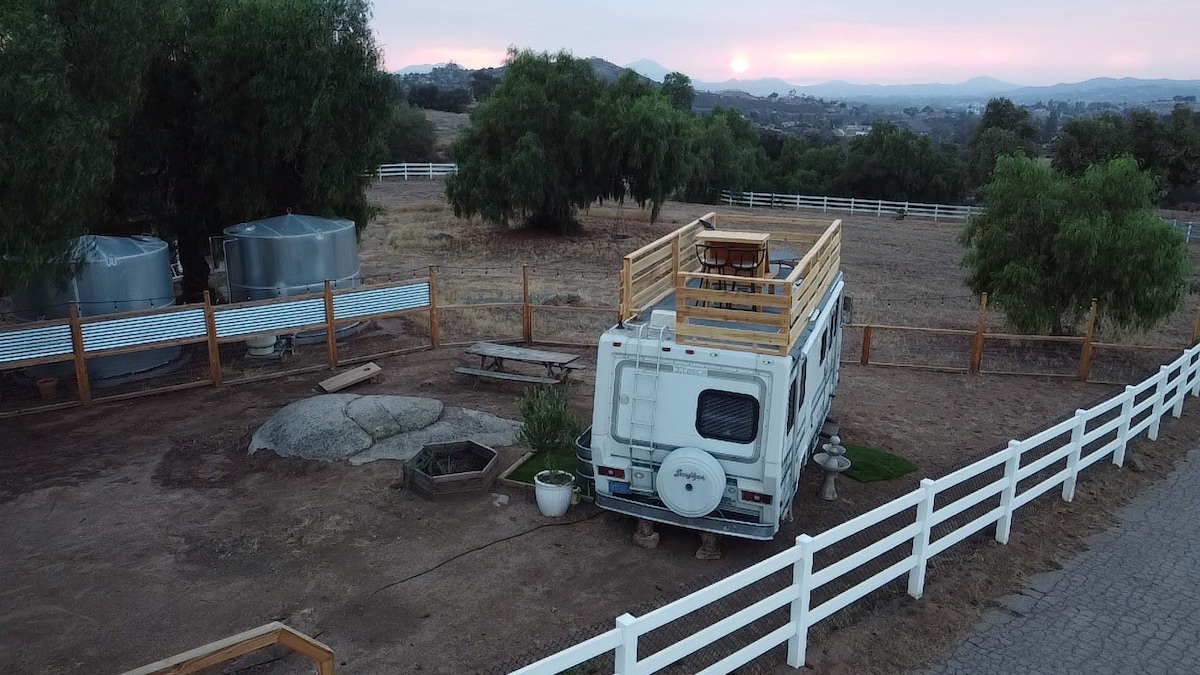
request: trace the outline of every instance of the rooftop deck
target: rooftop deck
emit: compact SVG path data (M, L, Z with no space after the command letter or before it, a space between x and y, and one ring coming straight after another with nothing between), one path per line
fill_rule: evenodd
M674 309L676 313L675 340L681 344L711 346L770 354L786 354L801 336L810 317L836 278L840 267L841 220L830 221L735 214L721 215L711 212L625 256L621 276L620 315L623 322L647 318L651 309ZM695 245L699 234L714 230L723 235L738 233L768 233L766 240L769 262L751 276L704 272Z

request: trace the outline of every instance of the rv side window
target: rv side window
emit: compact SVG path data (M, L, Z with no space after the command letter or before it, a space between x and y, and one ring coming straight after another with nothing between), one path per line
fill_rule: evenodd
M826 358L828 347L829 336L828 331L824 331L822 334L820 354L820 363L823 364Z
M696 428L699 434L706 438L742 443L750 443L756 438L759 420L759 402L752 395L709 389L701 392L698 398L696 418Z
M789 389L786 429L789 433L793 429L796 415L796 404L797 390L799 378L794 374Z

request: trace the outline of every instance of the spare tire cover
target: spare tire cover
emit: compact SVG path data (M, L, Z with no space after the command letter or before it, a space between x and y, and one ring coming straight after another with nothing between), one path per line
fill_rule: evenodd
M714 457L699 448L683 447L672 451L661 464L656 479L657 490L661 499L670 510L684 517L698 517L706 515L718 507L725 490L726 478L723 468Z

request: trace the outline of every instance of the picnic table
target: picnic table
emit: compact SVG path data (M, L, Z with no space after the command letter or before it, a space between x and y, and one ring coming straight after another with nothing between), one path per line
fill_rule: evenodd
M456 367L455 372L480 377L540 384L557 384L567 379L572 370L583 368L582 364L575 363L581 356L573 354L547 351L487 342L476 342L466 349L466 353L480 356L480 368ZM505 361L512 361L540 366L544 369L544 375L535 376L512 372L505 369Z

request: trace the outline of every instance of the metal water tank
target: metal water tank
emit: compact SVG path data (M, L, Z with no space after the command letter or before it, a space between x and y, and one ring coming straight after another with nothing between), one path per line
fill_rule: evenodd
M175 305L169 247L164 240L148 236L127 237L86 235L76 240L72 257L78 264L79 273L63 285L48 280L31 284L12 294L13 312L19 319L34 320L64 318L69 316L71 301L77 302L81 318ZM155 373L178 360L182 352L180 346L88 360L88 372L94 386L104 386ZM74 375L73 363L67 362L34 367L26 370L33 377L69 377Z
M334 289L356 287L362 283L359 268L356 230L353 221L292 214L243 223L226 228L224 244L231 302L237 302L322 292L325 280L330 280Z
M358 261L357 236L354 221L293 214L238 224L224 229L224 245L230 298L231 302L238 302L324 292L324 281L329 280L333 289L352 288L362 284ZM312 331L294 335L295 342L302 344L320 342L326 339L326 331ZM338 337L357 331L358 324L338 327Z

